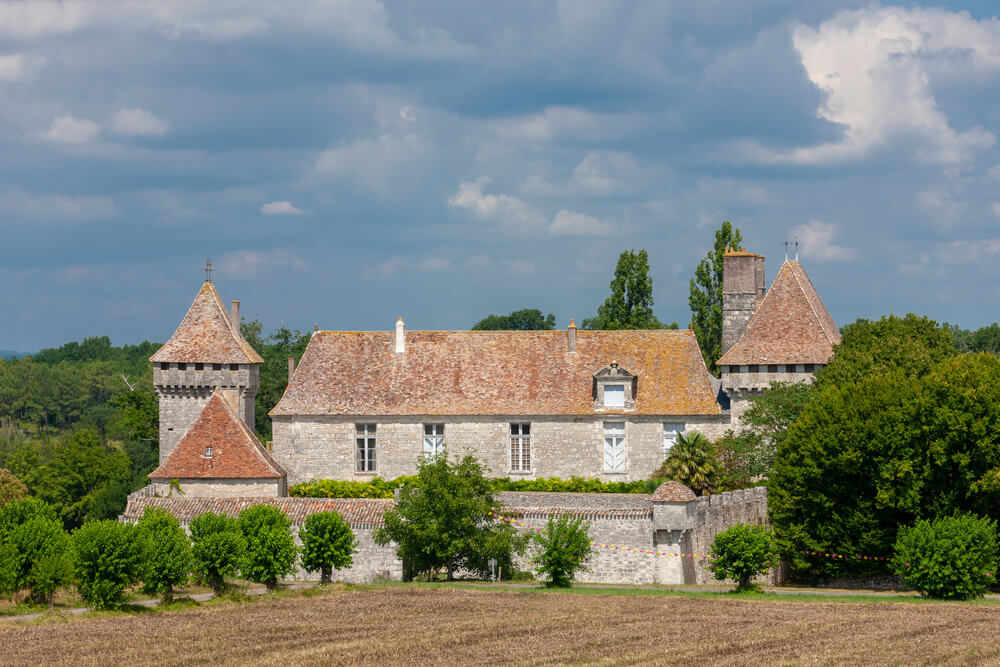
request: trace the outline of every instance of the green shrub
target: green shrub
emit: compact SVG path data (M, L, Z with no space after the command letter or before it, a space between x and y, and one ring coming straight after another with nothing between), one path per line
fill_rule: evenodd
M366 482L349 481L325 479L313 480L293 485L289 492L289 496L298 497L353 498L392 498L396 489L403 484L415 481L415 476L402 476L391 480L386 480L376 477Z
M236 520L224 515L207 512L193 519L190 525L192 544L191 554L194 571L208 582L216 594L222 593L225 585L225 577L234 575L238 570L246 550L246 541L237 526Z
M319 512L308 516L299 533L302 544L302 567L309 572L320 571L322 585L330 582L332 570L348 567L352 564L353 556L357 549L357 541L349 525L338 512Z
M654 473L654 477L673 480L689 487L698 496L713 494L719 483L719 473L720 467L711 442L698 432L686 434L680 434L660 468Z
M36 515L8 532L0 545L0 578L5 592L11 593L30 587L32 599L36 602L47 600L51 609L54 591L72 580L71 540L64 530L61 522L51 517Z
M142 548L137 532L133 527L114 520L104 520L86 523L74 532L72 537L76 579L80 594L87 603L99 609L116 608L124 602L124 590L139 580L142 564Z
M969 599L982 596L987 585L995 579L998 551L996 525L993 520L966 514L918 521L912 526L901 528L898 535L892 566L894 571L901 576L907 585L921 592L923 596L942 599Z
M251 581L265 584L269 590L275 590L279 578L293 572L298 549L290 532L291 523L283 511L271 505L259 505L242 510L237 519L237 524L246 542L246 552L240 568L243 576Z
M717 580L731 579L737 583L736 592L756 590L757 586L751 582L754 577L767 571L777 560L777 546L772 532L769 528L759 525L737 524L717 534L710 548L712 559L708 566Z
M589 524L578 517L563 515L557 518L550 517L544 531L532 533L532 538L538 547L533 557L536 571L544 579L546 587L569 587L577 571L585 569L584 561L594 551L589 536Z
M619 482L603 482L597 479L574 476L568 479L554 478L545 478L529 480L504 478L495 478L487 480L494 491L523 491L645 494L653 492L665 479L656 479L645 481ZM359 498L392 498L397 488L406 484L412 484L417 480L417 476L403 476L390 480L384 480L376 477L367 482L346 481L325 479L315 480L298 484L291 487L289 494L296 497Z
M162 508L148 507L136 527L141 540L144 554L142 571L143 589L146 593L162 595L163 601L170 602L173 598L173 587L185 585L190 573L192 564L190 540L174 516Z

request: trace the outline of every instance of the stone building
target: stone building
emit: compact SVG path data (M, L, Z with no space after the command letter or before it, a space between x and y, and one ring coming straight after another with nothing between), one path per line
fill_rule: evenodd
M287 495L286 474L261 445L252 430L244 421L230 402L235 396L216 389L196 419L164 461L149 475L154 495L167 496L177 493L193 497L279 497Z
M259 366L264 361L240 333L239 301L232 301L232 312L228 313L212 282L206 279L175 333L150 359L153 364L153 382L159 401L159 460L164 463L174 447L190 427L217 388L232 396L238 406L238 412L248 424L254 423L255 399L259 384Z
M723 260L723 326L722 355L717 363L721 373L721 388L729 400L733 424L738 426L740 414L746 409L749 399L762 393L774 382L812 382L815 372L828 363L835 345L841 341L840 332L798 260L785 260L765 294L764 256L741 251L727 251Z
M728 427L728 417L720 408L696 340L690 331L578 331L572 323L567 331L407 331L401 320L395 332L315 332L278 405L272 410L274 459L287 471L289 485L317 478L363 480L377 475L387 479L414 473L421 455L437 453L446 443L451 455L473 454L488 467L492 475L520 478L581 476L620 481L649 479L680 432L696 430L714 438Z

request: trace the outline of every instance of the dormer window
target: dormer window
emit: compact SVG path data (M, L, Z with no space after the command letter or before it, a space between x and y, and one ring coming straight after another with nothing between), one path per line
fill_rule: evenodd
M594 406L595 410L612 409L622 409L627 410L634 409L637 390L637 376L622 368L615 361L593 375L593 390Z
M608 384L604 386L604 407L625 407L625 384Z
M209 458L213 456L213 448L211 447L206 447L205 452L205 456Z

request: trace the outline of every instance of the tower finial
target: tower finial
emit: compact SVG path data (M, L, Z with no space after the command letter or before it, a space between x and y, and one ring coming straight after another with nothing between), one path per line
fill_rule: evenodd
M214 265L212 263L210 259L206 259L205 271L206 275L206 282L211 282L211 273L214 269Z

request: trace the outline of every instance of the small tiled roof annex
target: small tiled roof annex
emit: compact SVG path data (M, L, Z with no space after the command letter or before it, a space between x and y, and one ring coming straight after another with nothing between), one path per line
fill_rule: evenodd
M262 363L263 359L232 325L231 319L219 295L211 281L205 281L178 328L168 341L149 360L153 362L208 363L224 363L251 364Z
M697 343L691 331L647 330L639 331L578 331L576 352L568 352L566 331L406 331L405 353L394 353L394 332L320 332L314 333L288 388L270 415L562 415L613 414L664 415L715 415L721 412ZM613 361L638 377L634 409L594 410L593 375Z
M798 260L788 260L781 267L765 297L750 319L740 340L717 361L718 366L753 364L826 364L832 355L834 345L840 342L840 332Z
M696 496L690 488L676 481L669 481L660 485L653 493L652 498L652 502L688 502L696 499Z
M220 392L216 390L196 420L161 465L148 476L152 479L211 479L215 478L244 479L279 478L284 477L286 473L271 457L244 422L233 410ZM212 456L207 456L205 450L212 447Z

